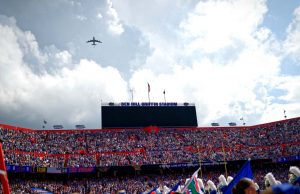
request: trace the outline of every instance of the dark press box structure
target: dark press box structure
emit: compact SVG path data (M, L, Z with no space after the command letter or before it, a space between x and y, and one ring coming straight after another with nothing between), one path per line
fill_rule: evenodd
M198 126L197 122L196 111L195 105L190 103L145 103L130 102L114 103L105 103L101 105L102 128L127 128L146 127L152 125L160 127L194 127Z

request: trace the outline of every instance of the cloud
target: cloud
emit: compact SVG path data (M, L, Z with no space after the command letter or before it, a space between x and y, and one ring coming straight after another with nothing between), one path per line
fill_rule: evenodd
M98 13L97 16L98 19L102 19L103 17L101 13Z
M38 47L38 43L33 34L29 31L22 31L17 27L16 26L16 22L15 18L8 18L4 16L0 15L0 24L3 23L2 27L2 31L7 33L5 33L2 37L4 39L8 36L9 40L13 40L17 41L17 45L11 46L4 43L2 45L6 46L1 48L7 48L7 47L11 49L11 52L17 48L21 50L22 56L24 60L29 61L30 61L29 67L36 71L40 70L44 63L45 64L48 60L48 56L40 51ZM12 31L15 33L10 33L10 31ZM6 40L1 40L4 41Z
M135 89L135 97L137 101L147 99L146 82L151 83L151 101L162 101L163 97L162 91L166 88L166 97L168 101L176 101L183 102L187 101L196 102L199 125L207 125L214 120L225 124L231 121L237 121L242 115L248 124L255 124L259 122L274 121L274 118L282 118L281 110L269 115L270 111L284 106L290 108L293 103L290 99L281 104L281 96L274 96L271 90L282 89L281 86L289 86L297 77L286 79L280 75L280 68L282 57L279 53L280 43L274 36L271 30L261 25L267 10L266 1L242 1L200 1L182 21L177 21L179 28L174 28L174 33L170 35L172 41L168 38L164 39L164 33L154 31L151 27L156 24L159 29L164 28L149 18L145 18L146 23L138 22L142 20L126 16L128 25L132 24L143 31L149 39L153 52L148 57L144 65L135 70L129 82L131 87ZM157 11L154 17L163 17L163 14L159 15ZM293 91L290 86L286 93L292 93ZM142 18L147 17L143 14Z
M81 21L86 21L87 19L88 18L82 15L76 15L76 18Z
M288 118L299 117L300 107L300 101L299 103L300 95L300 76L283 76L281 77L277 77L275 81L275 88L276 88L281 90L285 92L277 97L280 101L269 104L264 111L264 112L261 118L261 121L267 122L271 122L276 120L280 120L284 119L284 110L286 110L287 119Z
M64 50L66 51L59 52L55 54L55 58L56 60L58 65L61 66L69 66L67 65L72 64L72 58L71 54L68 51Z
M2 46L0 48L0 101L1 121L12 122L12 124L34 127L38 127L38 120L46 119L51 124L61 124L73 128L75 124L82 123L87 125L87 127L100 127L100 101L125 101L127 97L127 84L121 76L119 71L112 67L104 67L92 61L83 59L77 64L69 65L72 61L72 55L67 51L59 51L55 54L42 53L35 41L35 36L28 31L24 32L17 27L13 21L8 24L4 24L0 23L0 43ZM49 60L48 63L54 61L61 65L54 73L50 74L45 70L38 74L31 69L29 64L23 60L29 55L41 61L40 56L47 55ZM7 18L7 20L14 21L14 19Z
M119 19L117 11L113 8L113 5L111 0L107 0L108 7L107 14L108 18L107 22L108 26L108 30L114 35L119 35L123 33L124 31L124 29ZM98 16L99 18L99 15Z
M294 18L290 25L288 26L287 33L287 38L285 41L284 45L284 49L286 52L286 54L292 56L295 60L300 61L300 43L299 45L300 39L300 7L298 7L294 12Z
M267 10L265 0L254 1L242 0L237 1L202 1L197 4L193 12L189 13L185 20L181 22L180 27L182 28L184 36L187 41L187 48L192 51L195 50L200 49L208 53L215 52L221 49L232 45L237 41L245 42L246 43L252 40L252 33L256 31L258 26L262 23L263 17Z
M232 1L183 1L161 1L150 4L145 10L145 2L141 1L132 4L132 0L116 1L112 7L112 2L107 0L108 9L97 10L93 13L104 13L100 21L114 27L108 29L114 35L121 35L124 40L136 33L139 37L133 41L128 41L134 45L139 44L139 48L150 45L150 52L141 52L142 49L135 49L135 59L130 58L131 66L123 66L118 69L112 67L105 63L101 64L82 58L74 61L73 51L60 49L53 45L49 45L41 50L33 32L20 30L16 25L16 21L12 18L6 18L0 21L0 44L6 46L0 47L0 120L10 121L14 124L22 122L30 126L37 126L37 120L47 119L54 124L63 124L72 127L76 124L84 124L88 127L100 127L100 99L107 102L114 101L118 102L129 100L129 88L134 88L134 101L148 101L147 82L151 85L150 99L154 102L164 101L163 91L166 90L166 100L180 102L196 102L199 126L207 125L211 122L219 122L224 125L231 121L239 122L240 117L244 117L246 124L255 124L283 118L282 109L286 109L288 117L299 116L300 109L299 100L300 83L299 76L281 75L282 59L287 56L282 54L282 42L276 38L271 30L264 26L262 22L268 9L265 1L250 1L246 0ZM296 9L295 17L288 30L288 36L284 45L289 54L297 56L298 48L296 44L298 28L298 12ZM120 68L130 69L130 75L124 80ZM119 42L112 39L112 44L105 47L114 49ZM121 50L123 54L130 49L129 44ZM94 49L92 53L98 56L98 52ZM283 93L273 93L278 90Z
M299 103L300 95L300 89L299 91L300 85L300 76L284 76L286 77L281 77L280 82L278 82L278 88L283 90L287 91L285 95L280 96L280 99L286 101L290 103Z
M262 114L267 106L271 103L267 92L268 86L274 77L278 74L279 68L279 62L277 57L273 55L267 54L262 50L247 50L239 55L238 59L230 64L224 65L217 64L208 59L194 62L191 67L179 65L176 65L171 69L172 73L161 73L157 74L148 69L142 69L134 73L130 81L131 87L135 88L137 94L135 98L139 100L147 99L146 86L146 81L152 84L151 99L154 101L163 101L162 91L166 89L166 96L169 101L174 101L183 102L187 101L196 103L199 122L202 124L207 124L213 120L225 118L228 119L237 119L242 116ZM253 118L250 122L254 122Z

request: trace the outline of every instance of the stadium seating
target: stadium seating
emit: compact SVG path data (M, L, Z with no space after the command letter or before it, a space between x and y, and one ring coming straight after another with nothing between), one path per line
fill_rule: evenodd
M142 129L102 130L68 130L62 131L48 130L44 131L38 130L32 130L12 129L4 128L4 141L3 145L6 156L6 163L14 165L26 165L48 167L69 167L83 166L87 167L100 166L114 166L135 165L177 163L191 163L200 161L212 162L224 160L224 152L226 160L232 161L245 159L249 158L254 159L276 159L285 156L290 156L299 155L300 149L300 135L299 130L300 122L299 118L287 120L254 126L244 127L219 127L197 128L175 128L161 129L156 132L148 132Z
M267 172L272 172L278 181L287 182L288 166L276 162L283 158L300 156L300 117L281 121L252 126L209 127L189 128L161 128L156 131L149 131L142 129L63 130L39 130L27 129L6 125L0 125L3 132L5 159L7 165L21 166L66 168L71 167L96 167L100 168L130 166L135 168L144 165L193 164L208 164L212 165L218 162L229 161L238 161L247 159L256 160L267 159L274 162L266 166L254 168L255 180L264 189L264 182L263 178ZM190 176L190 172L182 172L178 173L169 173L158 175L133 175L122 177L115 177L71 178L67 180L32 179L28 178L24 179L10 178L10 185L15 193L31 193L31 187L42 188L55 193L87 193L114 193L123 188L129 193L138 193L154 187L161 187L165 185L171 187ZM216 183L216 177L225 172L220 170L203 171L203 180L213 179ZM230 175L234 176L238 168L229 171Z

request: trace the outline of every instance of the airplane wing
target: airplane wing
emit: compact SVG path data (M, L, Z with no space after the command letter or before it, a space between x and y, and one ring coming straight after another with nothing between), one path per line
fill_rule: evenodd
M93 36L93 39L87 41L87 43L93 43L93 45L96 43L103 43L99 40L96 40Z

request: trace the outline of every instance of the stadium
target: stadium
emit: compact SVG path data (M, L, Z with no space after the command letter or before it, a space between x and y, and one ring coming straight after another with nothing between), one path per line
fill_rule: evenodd
M12 193L149 193L170 193L171 189L179 191L183 188L188 178L199 168L198 176L204 183L203 191L210 192L214 189L206 183L210 180L215 183L216 189L221 192L222 186L227 185L231 182L230 177L234 177L246 161L250 158L253 179L263 191L266 187L265 178L267 173L272 172L277 182L288 182L289 166L299 166L300 154L300 117L249 126L225 126L197 127L197 122L195 108L193 104L168 103L168 104L107 103L101 107L102 111L102 129L33 129L1 124L3 150L5 154L5 162ZM225 183L218 180L219 175L226 177Z
M300 0L137 0L42 0L0 0L0 173L1 185L0 194L20 194L37 193L60 194L281 194L300 194L300 10Z

